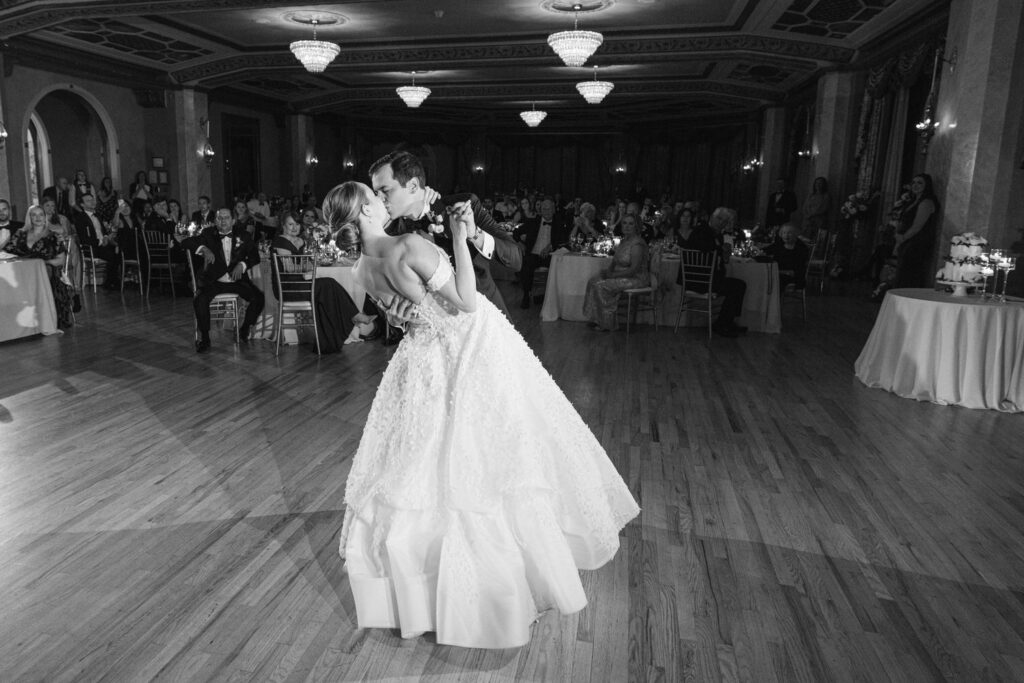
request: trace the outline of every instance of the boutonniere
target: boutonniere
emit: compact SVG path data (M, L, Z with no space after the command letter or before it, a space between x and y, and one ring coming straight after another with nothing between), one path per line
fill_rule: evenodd
M428 214L428 232L435 234L443 233L445 229L444 220L444 215L433 214L432 212Z

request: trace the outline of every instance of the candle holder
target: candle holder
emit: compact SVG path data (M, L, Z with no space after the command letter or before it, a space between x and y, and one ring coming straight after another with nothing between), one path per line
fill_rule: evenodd
M1000 303L1006 303L1006 288L1007 288L1009 272L1015 270L1016 262L1016 257L1002 257L997 264L997 270L1003 271L1003 285L1001 293L997 296Z

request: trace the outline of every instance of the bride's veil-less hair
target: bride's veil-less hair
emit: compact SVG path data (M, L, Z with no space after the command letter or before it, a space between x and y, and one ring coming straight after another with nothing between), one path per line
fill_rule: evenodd
M358 218L360 210L367 201L367 187L361 183L354 181L348 181L335 187L327 193L322 205L323 216L330 226L333 234L336 246L344 251L348 251L355 247L361 247L361 237L358 225Z

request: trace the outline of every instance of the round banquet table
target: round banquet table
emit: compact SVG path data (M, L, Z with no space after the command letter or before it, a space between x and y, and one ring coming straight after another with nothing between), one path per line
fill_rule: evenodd
M869 387L884 389L903 397L942 404L1014 412L1024 411L1024 303L1017 301L1004 304L981 300L979 296L959 297L927 289L896 289L887 293L871 333L855 365L856 377Z
M540 315L541 319L548 322L558 320L587 321L582 309L587 283L591 278L610 266L610 259L573 253L556 253L552 254L543 304ZM744 280L747 284L743 310L738 322L756 332L777 333L781 332L781 309L779 297L777 264L749 261L733 258L727 266L727 275ZM680 260L667 255L660 260L660 280L663 293L660 311L663 323L674 324L678 309L681 289L676 283L680 267ZM706 324L706 319L694 315L696 324Z
M0 342L38 334L54 334L58 332L55 305L45 263L42 259L0 259Z
M277 307L276 293L272 283L270 259L263 259L258 267L260 274L252 273L252 281L264 292L265 304L263 312L252 333L253 338L275 340ZM365 290L355 282L352 272L352 265L335 264L331 266L318 266L316 273L318 278L331 278L338 282L350 295L357 308L361 310L364 302ZM288 344L295 344L299 342L298 330L290 328L285 330L285 335L281 343ZM307 332L312 340L312 329L303 329L303 333Z

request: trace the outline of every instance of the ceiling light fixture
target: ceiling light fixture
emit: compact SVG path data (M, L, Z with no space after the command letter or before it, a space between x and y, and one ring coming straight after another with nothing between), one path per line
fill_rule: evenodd
M334 43L316 40L316 30L319 20L314 17L309 21L313 28L313 39L296 41L290 44L290 50L306 69L309 73L322 73L326 68L340 53L340 47Z
M396 92L409 108L416 108L420 106L431 93L431 89L424 87L415 85L415 71L412 72L412 86L403 86L396 88Z
M544 120L547 115L547 112L541 111L535 109L535 104L533 104L531 110L527 110L520 113L520 116L526 124L528 126L532 128L536 127Z
M548 38L548 43L554 51L563 61L568 66L582 66L591 55L596 51L603 41L602 33L578 30L578 12L582 9L582 5L578 3L573 6L574 16L574 29L570 31L562 31L551 34Z
M599 104L614 88L614 83L607 81L601 81L597 80L597 71L598 67L594 65L594 80L590 81L583 81L576 84L576 88L588 103L593 104Z

